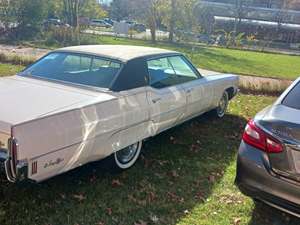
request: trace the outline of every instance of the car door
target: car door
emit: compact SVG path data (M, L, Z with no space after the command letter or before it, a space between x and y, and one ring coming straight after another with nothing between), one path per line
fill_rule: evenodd
M186 106L185 115L185 119L187 119L198 115L210 109L212 105L213 97L213 92L212 83L207 80L207 78L201 76L199 73L192 65L184 56L172 56L174 57L169 57L169 61L174 69L177 76L183 81L182 86L186 94L187 102Z
M167 57L161 57L163 58L158 58L147 61L148 70L149 74L149 86L147 92L147 98L150 105L150 118L152 122L151 133L154 135L163 131L175 125L183 119L186 105L186 94L180 82L176 78L176 74Z

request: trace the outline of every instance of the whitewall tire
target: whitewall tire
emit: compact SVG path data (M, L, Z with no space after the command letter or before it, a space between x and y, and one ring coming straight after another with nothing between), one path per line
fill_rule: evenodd
M140 141L123 149L118 151L113 154L114 167L119 170L124 170L128 169L134 165L138 159L140 155L142 147L142 141Z
M218 104L218 107L213 111L215 116L218 118L223 118L225 115L228 107L229 101L229 95L227 91L225 91L222 95L222 96Z

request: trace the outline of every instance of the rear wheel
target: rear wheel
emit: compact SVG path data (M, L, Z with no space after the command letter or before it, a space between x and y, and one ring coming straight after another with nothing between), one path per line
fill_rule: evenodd
M113 154L110 158L112 169L116 171L122 171L128 169L134 165L138 159L140 155L142 146L142 141L140 141L114 153Z
M222 118L224 117L228 107L229 101L229 96L227 91L225 91L222 96L218 104L218 107L215 109L213 111L214 116L218 118Z

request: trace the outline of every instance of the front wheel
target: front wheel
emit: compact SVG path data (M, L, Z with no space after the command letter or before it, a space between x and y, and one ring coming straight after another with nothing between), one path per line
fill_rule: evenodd
M217 108L213 110L213 114L218 118L223 118L227 110L229 102L229 96L227 91L225 91L222 96L218 104L218 107Z
M134 165L138 159L140 155L142 146L142 141L140 141L127 147L114 153L110 156L110 163L111 169L118 172L121 171L128 169Z

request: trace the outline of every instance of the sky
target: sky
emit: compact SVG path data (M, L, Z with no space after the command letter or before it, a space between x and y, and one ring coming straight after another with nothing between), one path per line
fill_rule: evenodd
M108 4L112 2L112 0L99 0L100 3L104 4Z

